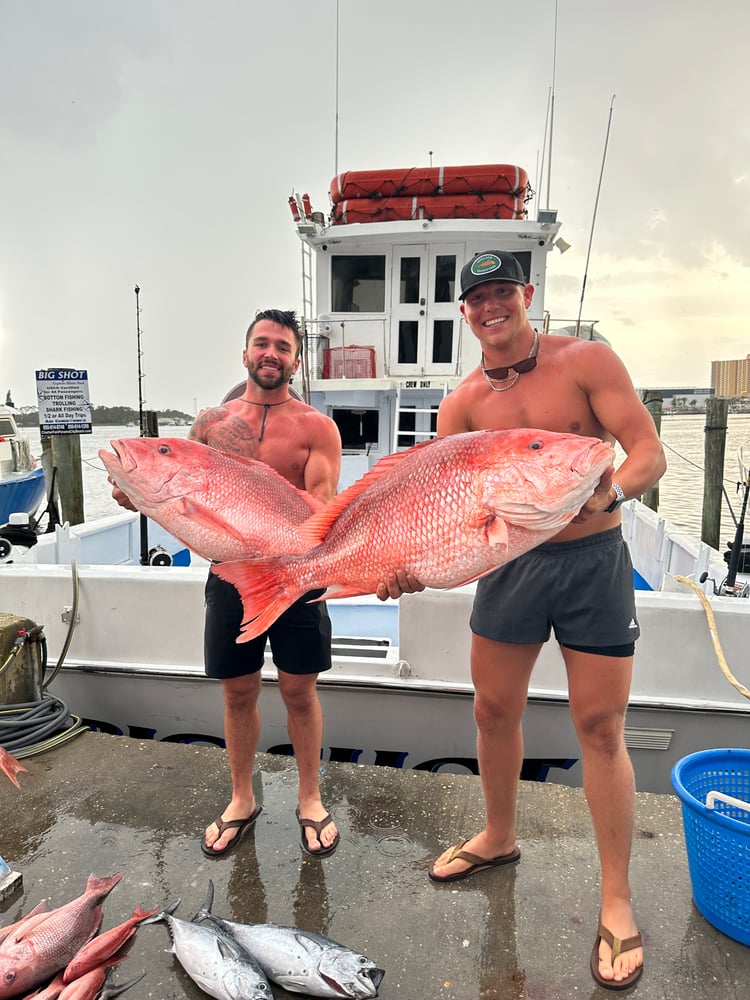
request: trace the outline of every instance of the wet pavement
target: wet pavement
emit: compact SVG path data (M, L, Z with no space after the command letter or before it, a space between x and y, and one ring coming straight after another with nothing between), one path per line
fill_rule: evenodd
M483 818L481 787L476 777L326 762L321 771L323 795L342 832L341 845L331 858L316 860L302 856L295 817L296 771L291 758L260 754L256 770L256 794L264 809L253 832L225 859L205 860L198 846L203 827L227 804L229 788L225 754L218 748L153 742L86 733L54 751L27 760L20 793L0 774L0 854L23 878L23 889L0 903L0 924L9 922L44 898L57 907L83 892L88 875L126 874L104 903L104 930L128 918L139 903L145 908L163 907L182 897L175 915L189 920L205 898L209 878L215 883L214 912L241 922L276 922L319 932L364 953L386 971L379 995L384 1000L540 1000L613 995L593 984L588 966L597 920L598 867L583 791L554 784L521 783L518 830L523 858L517 867L486 872L464 882L438 886L427 880L427 866L442 849L479 828ZM646 951L646 971L632 994L640 1000L746 996L750 979L750 950L710 927L692 904L679 801L673 795L638 795L631 880ZM140 927L126 961L113 971L118 984L146 971L146 977L123 996L131 1000L166 1000L204 997L171 955L166 925L158 923ZM274 985L276 1000L296 996Z

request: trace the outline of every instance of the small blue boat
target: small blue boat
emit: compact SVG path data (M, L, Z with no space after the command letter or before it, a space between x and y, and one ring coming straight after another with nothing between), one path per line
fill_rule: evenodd
M0 406L0 527L8 522L11 514L18 513L33 515L45 499L46 490L43 470L31 455L27 438L20 433L12 410L5 406Z

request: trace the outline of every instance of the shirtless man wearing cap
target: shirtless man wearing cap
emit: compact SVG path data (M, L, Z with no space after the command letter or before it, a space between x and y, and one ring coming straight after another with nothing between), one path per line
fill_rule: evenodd
M470 623L472 634L471 670L475 693L479 769L485 798L486 824L482 831L441 854L428 873L435 882L450 883L521 859L515 831L516 797L523 758L522 721L532 668L553 627L566 665L571 716L581 745L584 787L593 823L601 866L601 910L591 961L592 976L601 987L621 990L633 985L643 970L643 948L632 911L629 875L635 792L633 769L623 740L637 629L631 560L621 532L619 506L626 498L639 496L661 478L667 465L652 418L642 404L622 363L607 344L560 336L539 336L526 317L534 292L517 259L504 251L487 251L471 259L461 271L461 313L482 347L482 361L441 404L438 417L439 436L477 430L530 427L597 437L620 444L627 457L617 469L606 474L574 520L557 537L479 580ZM378 589L381 598L415 590L399 573Z

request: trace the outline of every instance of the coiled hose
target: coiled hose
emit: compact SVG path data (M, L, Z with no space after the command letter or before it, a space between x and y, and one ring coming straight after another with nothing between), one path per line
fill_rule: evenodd
M41 628L19 639L0 668L0 675L7 670L26 642L32 639L39 642L42 650L42 676L44 680L41 699L35 701L11 705L0 708L0 745L19 760L56 748L88 729L78 716L73 715L64 701L46 690L61 668L70 646L76 624L79 599L79 583L76 562L72 561L71 566L73 582L73 603L67 635L57 662L51 673L47 678L47 646Z

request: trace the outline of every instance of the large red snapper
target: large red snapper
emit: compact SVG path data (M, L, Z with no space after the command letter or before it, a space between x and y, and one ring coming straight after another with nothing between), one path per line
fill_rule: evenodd
M41 914L24 923L0 944L0 998L16 997L42 983L67 966L83 945L97 933L102 921L101 903L122 878L122 872L101 879L91 874L83 894L70 902L45 914Z
M258 556L304 552L309 545L298 534L295 527L323 505L319 501L295 487L265 463L226 454L198 442L176 438L134 438L110 441L115 454L102 449L99 454L111 478L128 496L136 508L167 530L198 555L211 560L242 560Z
M326 597L343 597L372 593L389 572L403 567L430 588L447 589L471 582L550 538L568 524L592 494L603 473L613 464L613 447L595 438L530 429L510 430L468 432L427 442L383 459L361 479L331 501L299 529L313 547L304 554L213 566L213 573L234 584L243 599L245 621L238 641L247 641L263 632L286 608L308 591L327 587Z

